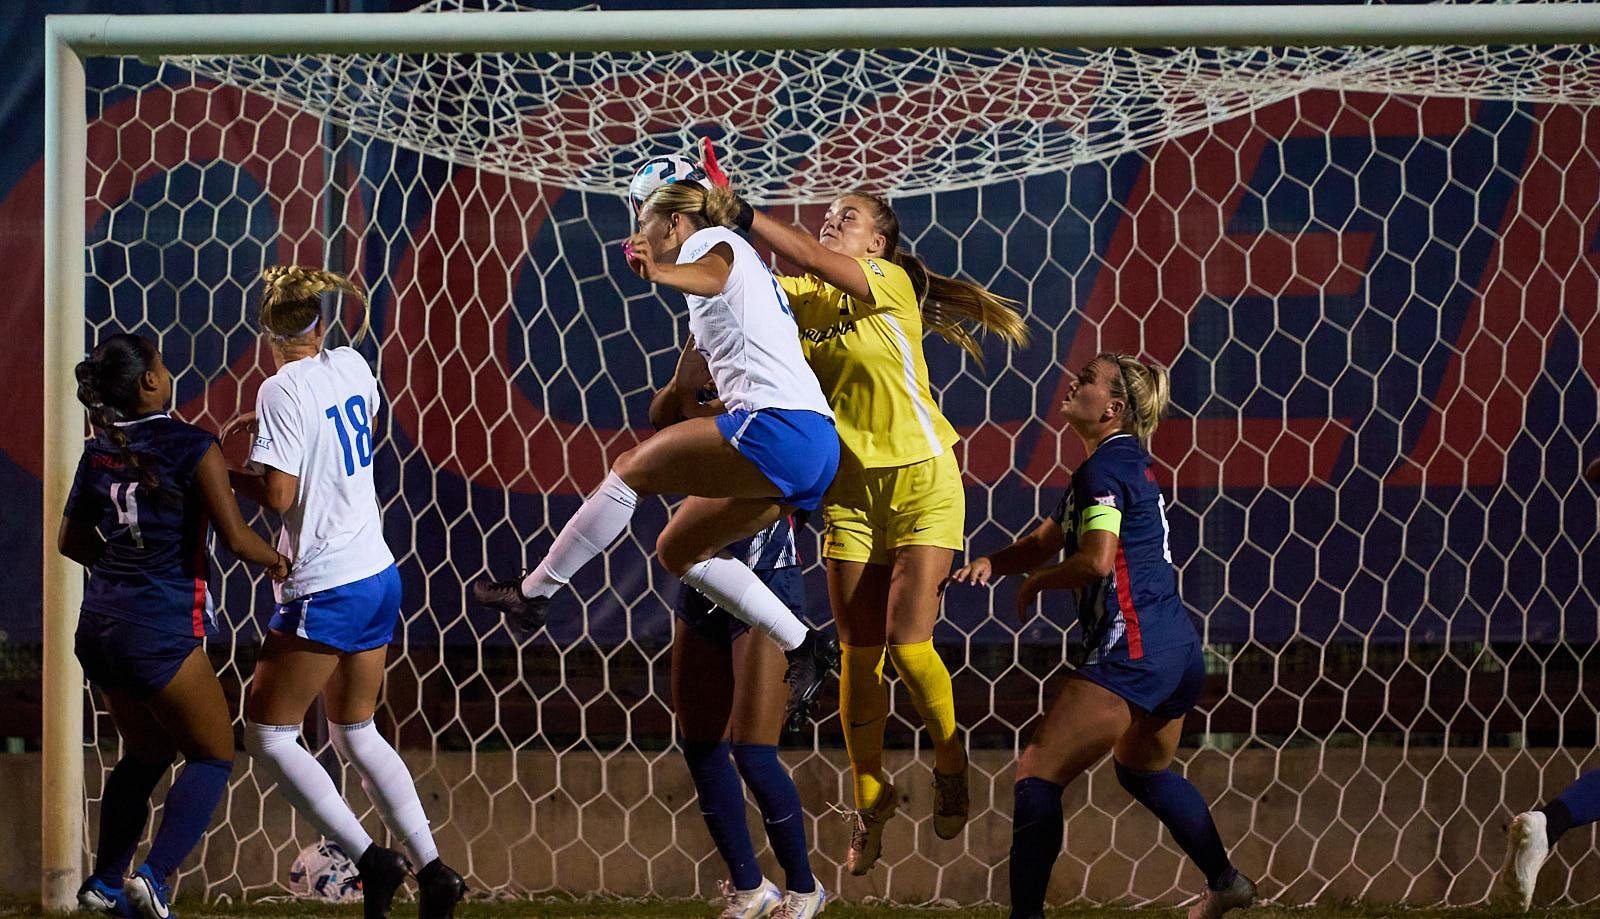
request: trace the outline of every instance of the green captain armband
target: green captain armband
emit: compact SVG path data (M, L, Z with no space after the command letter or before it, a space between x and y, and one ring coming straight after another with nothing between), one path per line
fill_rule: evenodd
M1096 530L1102 530L1107 531L1114 535L1120 535L1121 512L1115 507L1096 504L1085 509L1081 514L1078 529L1079 535Z

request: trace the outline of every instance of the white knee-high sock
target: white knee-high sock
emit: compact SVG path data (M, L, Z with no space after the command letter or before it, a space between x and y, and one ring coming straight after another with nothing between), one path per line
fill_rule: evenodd
M373 842L320 763L298 743L300 725L265 725L246 721L245 745L254 762L277 785L299 814L308 819L328 838L337 843L353 861L359 858Z
M568 582L582 567L616 540L626 528L636 508L638 496L615 472L610 472L597 490L589 497L558 534L548 554L522 582L522 593L528 597L549 597Z
M747 565L733 558L713 557L691 567L682 577L683 582L698 590L717 605L753 628L770 635L784 651L793 650L803 642L808 629Z
M358 724L344 725L329 722L330 740L344 759L353 765L361 776L364 789L376 805L389 829L401 836L413 857L416 868L420 870L438 857L438 851L412 777L403 761L394 749L379 733L372 718Z

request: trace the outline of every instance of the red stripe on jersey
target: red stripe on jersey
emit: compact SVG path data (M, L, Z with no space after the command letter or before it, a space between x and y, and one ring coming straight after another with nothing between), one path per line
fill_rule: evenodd
M1121 541L1119 539L1115 559L1116 583L1119 604L1125 623L1128 643L1129 659L1134 660L1141 659L1143 654L1142 637L1138 615L1133 603L1126 557Z
M194 580L194 597L191 612L194 637L205 638L204 617L207 587L206 552L206 538L209 524L203 519L199 527L199 533L195 543L195 553L192 570L196 572Z

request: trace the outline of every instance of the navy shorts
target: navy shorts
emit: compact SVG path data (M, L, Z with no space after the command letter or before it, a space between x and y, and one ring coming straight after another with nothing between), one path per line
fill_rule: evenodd
M176 634L130 621L84 612L80 616L75 636L75 653L89 681L104 690L127 692L141 698L154 695L169 683L195 648L200 647L201 639L197 636Z
M1173 719L1184 716L1195 704L1203 687L1205 675L1205 662L1200 642L1194 642L1147 653L1137 660L1098 661L1080 666L1074 673L1109 690L1144 712L1158 717Z
M749 631L750 626L715 605L701 593L687 585L682 585L674 614L698 635L720 646L731 646L734 640ZM773 569L757 570L756 574L797 617L802 617L805 603L803 569L797 565Z
M807 410L769 408L755 411L738 410L718 416L715 421L719 431L735 449L752 462L777 488L782 502L807 511L815 511L833 480L839 465L840 442L832 418Z
M399 616L402 593L401 581L396 567L391 565L383 571L361 580L315 592L291 601L278 604L269 624L273 630L315 641L346 653L358 653L387 645L392 641Z

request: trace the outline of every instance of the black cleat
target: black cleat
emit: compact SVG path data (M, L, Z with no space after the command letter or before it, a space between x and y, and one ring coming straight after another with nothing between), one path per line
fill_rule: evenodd
M504 617L508 627L517 637L525 639L531 637L545 625L549 600L543 597L530 598L523 595L521 588L521 578L499 581L479 579L473 583L472 591L475 601L481 605L499 611Z
M362 887L364 919L386 919L390 916L391 905L396 892L404 882L409 870L408 862L399 852L381 847L374 843L362 854L356 865Z
M417 876L419 891L419 919L453 919L455 906L465 897L467 887L463 878L437 858L421 870Z
M786 653L788 664L784 677L789 686L789 694L785 714L785 731L798 734L812 716L816 697L829 672L837 668L841 659L837 642L817 630L811 628L800 646Z

